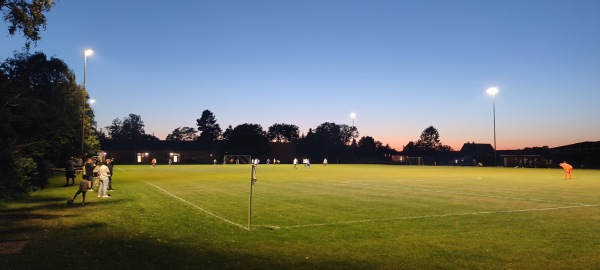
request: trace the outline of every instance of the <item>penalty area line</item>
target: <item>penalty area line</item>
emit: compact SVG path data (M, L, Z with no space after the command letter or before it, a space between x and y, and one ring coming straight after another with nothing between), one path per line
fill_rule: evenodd
M160 187L154 184L144 181L146 183L158 189L175 198L180 200L185 203L205 213L223 221L230 224L245 230L248 230L248 228L220 216L200 207L184 199L179 197Z
M594 205L576 205L556 207L543 208L523 209L512 210L490 211L475 212L461 213L453 213L434 215L430 215L414 216L393 218L381 219L368 219L351 221L327 223L305 224L277 227L280 229L307 228L305 227L317 227L328 226L345 225L374 222L381 222L419 219L436 218L476 215L496 214L511 213L531 212L538 211L548 211L568 209L588 207L596 207L600 206L600 204L596 204Z

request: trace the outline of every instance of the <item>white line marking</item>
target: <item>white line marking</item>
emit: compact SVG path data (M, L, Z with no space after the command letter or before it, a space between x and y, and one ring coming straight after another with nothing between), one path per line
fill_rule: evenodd
M571 206L553 207L547 208L527 209L513 210L491 211L474 212L464 213L453 213L436 215L432 215L414 216L393 218L383 219L370 219L360 220L341 222L325 223L309 224L298 225L284 226L278 227L282 229L287 229L309 227L331 226L373 222L389 221L406 220L416 219L435 218L439 218L457 216L479 215L490 214L513 213L525 212L542 211L547 211L567 209L587 207L596 207L600 206L600 203L595 205L579 205Z
M160 187L146 181L143 181L146 183L153 186L162 191L173 197L178 199L190 205L195 208L200 210L212 216L230 224L245 230L248 230L248 228L215 214L196 205L184 199L179 197Z
M398 189L414 191L428 192L433 193L440 193L458 195L479 197L494 198L515 200L528 201L540 202L549 203L556 203L573 205L580 206L590 206L589 204L581 203L570 202L558 201L545 200L532 198L510 197L506 196L488 195L459 192L420 188L401 187L386 185L382 185L370 184L351 182L343 182L343 184L354 185L367 186L385 188Z

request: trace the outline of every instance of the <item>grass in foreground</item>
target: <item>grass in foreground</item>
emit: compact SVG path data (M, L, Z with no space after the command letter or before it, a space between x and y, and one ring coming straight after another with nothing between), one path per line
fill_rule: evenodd
M34 193L27 200L2 205L0 242L25 242L23 250L16 254L0 254L2 269L108 268L126 269L433 269L599 269L600 261L597 255L600 248L600 171L576 170L572 181L563 180L561 169L541 169L354 165L314 166L311 170L287 165L261 165L258 170L258 181L253 190L253 214L251 231L247 231L250 165L224 165L136 166L115 166L114 191L109 199L96 198L96 193L88 193L87 205L81 206L81 198L70 208L65 203L76 191L75 187L61 187L65 178L55 177L48 188Z

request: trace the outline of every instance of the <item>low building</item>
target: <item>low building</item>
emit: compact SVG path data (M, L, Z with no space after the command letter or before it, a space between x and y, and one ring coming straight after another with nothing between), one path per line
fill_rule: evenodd
M113 141L102 141L102 155L107 158L113 158L117 163L124 164L150 164L152 159L156 158L158 164L168 164L169 160L173 163L196 164L212 164L215 159L219 163L223 163L223 150L219 150L207 143L198 141L168 141L164 140L154 141L138 142L134 143ZM277 143L271 142L269 145L270 151L268 155L264 157L257 157L263 160L268 158L281 160L282 163L290 163L296 155L296 143ZM238 154L247 154L245 153L235 153Z

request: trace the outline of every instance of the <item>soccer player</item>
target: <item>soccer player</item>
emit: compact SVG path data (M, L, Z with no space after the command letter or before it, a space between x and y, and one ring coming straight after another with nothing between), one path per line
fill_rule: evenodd
M562 162L564 163L560 163L560 166L564 169L565 173L565 179L571 179L572 175L572 173L573 167L565 161Z

